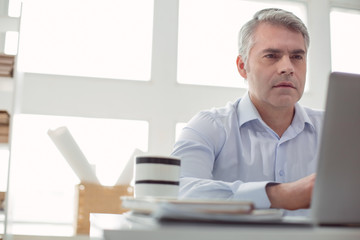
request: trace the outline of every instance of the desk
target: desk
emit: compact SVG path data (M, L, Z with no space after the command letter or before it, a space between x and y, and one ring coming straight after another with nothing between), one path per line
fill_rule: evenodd
M360 240L360 227L322 227L285 225L287 226L271 225L229 224L184 223L177 222L160 223L150 218L129 218L127 214L90 214L90 236L92 240L106 240L135 239L158 240L237 240L255 240L259 239L264 240L280 240L282 239L291 240Z

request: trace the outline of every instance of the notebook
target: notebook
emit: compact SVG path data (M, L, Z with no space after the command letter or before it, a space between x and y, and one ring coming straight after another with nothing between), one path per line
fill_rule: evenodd
M127 196L122 196L122 207L133 211L133 215L127 215L127 218L131 218L135 215L147 215L161 221L188 221L220 223L242 223L246 222L253 223L258 222L267 223L280 222L284 211L277 209L267 209L263 210L255 209L253 203L249 201L230 200L218 199L175 199L157 198L145 197L135 198Z
M320 146L316 180L314 188L311 206L311 222L315 224L338 224L342 225L353 224L360 225L360 75L336 72L330 74L327 96L325 114Z

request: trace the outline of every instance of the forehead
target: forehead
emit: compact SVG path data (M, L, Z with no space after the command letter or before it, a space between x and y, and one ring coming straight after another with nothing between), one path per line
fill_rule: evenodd
M253 38L253 48L272 48L282 50L298 50L300 49L306 52L305 41L303 35L299 32L290 29L284 26L267 23L260 23L257 27L254 33Z

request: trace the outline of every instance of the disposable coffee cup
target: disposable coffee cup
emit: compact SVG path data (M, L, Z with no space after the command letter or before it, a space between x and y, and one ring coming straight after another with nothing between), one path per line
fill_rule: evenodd
M135 198L151 197L160 198L176 199L178 197L179 187L180 170L181 162L179 158L163 156L137 156L135 164L135 189L134 194Z

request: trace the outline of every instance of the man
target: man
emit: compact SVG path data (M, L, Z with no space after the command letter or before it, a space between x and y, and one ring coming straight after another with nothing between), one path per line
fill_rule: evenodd
M180 198L207 198L252 200L257 208L280 208L299 211L286 211L292 215L305 215L308 211L298 210L309 208L315 179L316 157L320 134L323 113L300 106L297 102L303 94L306 74L306 60L309 43L309 36L306 28L302 21L292 13L279 9L264 9L255 14L253 19L243 26L239 34L239 55L236 62L240 75L248 81L248 91L244 97L224 107L201 112L191 119L182 132L172 154L182 159L180 190Z

